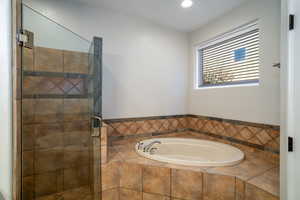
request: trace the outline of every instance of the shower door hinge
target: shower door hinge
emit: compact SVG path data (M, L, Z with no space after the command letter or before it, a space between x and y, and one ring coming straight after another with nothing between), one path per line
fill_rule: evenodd
M20 32L16 35L18 36L17 40L20 46L27 48L28 48L32 49L34 45L34 33L26 30L20 30Z
M288 137L288 152L293 152L294 150L294 142L293 137Z
M295 26L295 15L291 14L289 16L289 30L294 30Z

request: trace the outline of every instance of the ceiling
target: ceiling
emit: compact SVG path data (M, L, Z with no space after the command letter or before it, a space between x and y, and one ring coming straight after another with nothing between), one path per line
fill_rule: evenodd
M178 30L188 32L194 30L207 23L215 18L224 14L247 0L193 0L194 4L191 8L183 9L180 5L182 0L76 0L78 1L82 1L95 4L106 7L125 14L138 16L146 18L156 23L167 26L172 27Z

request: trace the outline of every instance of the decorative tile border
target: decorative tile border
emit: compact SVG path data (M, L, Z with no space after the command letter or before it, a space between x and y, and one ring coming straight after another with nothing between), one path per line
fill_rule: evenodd
M145 134L156 134L168 132L175 132L179 130L184 129L188 127L188 122L185 116L161 116L159 117L136 118L119 119L109 120L104 120L107 125L108 123L108 133L109 137L113 137L116 138L121 136L131 137L141 137Z
M280 134L280 130L279 126L231 120L219 118L194 115L172 115L170 116L159 116L135 118L113 119L108 119L104 121L108 124L108 134L110 141L127 140L125 139L148 137L167 134L174 132L178 132L189 131L214 137L238 144L244 145L261 150L271 152L275 154L279 154Z
M218 119L219 118L211 118L194 116L188 118L190 130L201 133L206 134L233 142L249 146L276 153L279 153L280 139L280 130L278 126L269 125L252 123L238 121Z
M37 76L52 77L56 77L73 78L86 78L90 76L87 74L77 73L73 73L57 72L40 71L23 71L23 75L26 76Z
M186 117L196 118L206 120L213 120L226 123L230 123L236 125L240 125L251 126L261 128L268 128L276 130L280 130L280 126L274 125L265 124L259 123L248 122L236 120L226 119L214 117L203 116L197 115L187 114Z
M157 136L166 135L173 133L177 133L182 132L189 131L189 129L185 128L182 129L178 129L173 131L170 131L156 132L150 133L138 134L137 136L136 134L121 136L111 136L110 135L109 140L111 146L114 141L126 140L131 139L136 139L146 137L153 137Z
M151 120L167 119L176 118L181 118L189 116L187 115L169 115L165 116L156 116L144 117L128 118L109 119L107 119L103 120L107 123L112 124L110 123L126 122L138 121Z
M33 71L23 71L23 98L27 99L32 98L38 99L45 98L51 98L55 99L60 98L88 98L88 92L87 87L89 76L88 74L73 73L55 72L47 72L41 71L37 72Z

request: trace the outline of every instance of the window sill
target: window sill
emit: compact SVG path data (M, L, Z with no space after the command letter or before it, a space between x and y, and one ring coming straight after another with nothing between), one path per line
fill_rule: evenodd
M211 86L204 86L193 88L196 90L203 90L212 89L225 88L240 87L248 87L259 86L259 82L255 82L257 83L247 83L239 84L227 85Z

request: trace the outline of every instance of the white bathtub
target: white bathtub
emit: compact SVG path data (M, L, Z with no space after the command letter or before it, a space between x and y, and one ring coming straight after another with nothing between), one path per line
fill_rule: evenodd
M153 138L155 139L144 140L136 144L136 152L140 155L153 160L165 162L174 164L178 164L192 166L229 166L237 164L244 159L244 153L240 150L230 145L225 144L206 140L195 139L177 138ZM158 144L154 144L146 151L145 146L155 141L161 142Z

